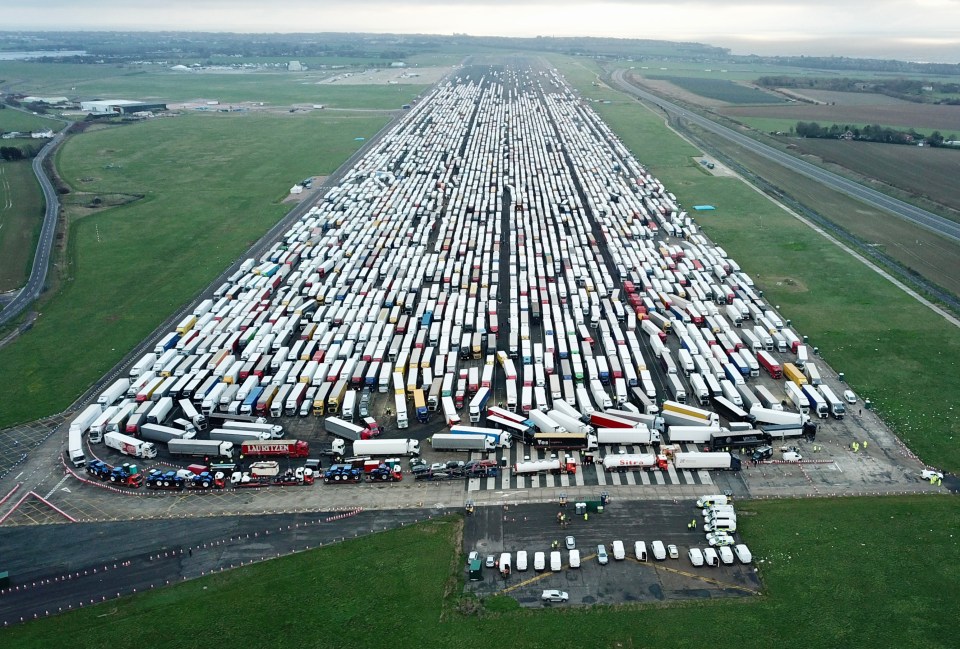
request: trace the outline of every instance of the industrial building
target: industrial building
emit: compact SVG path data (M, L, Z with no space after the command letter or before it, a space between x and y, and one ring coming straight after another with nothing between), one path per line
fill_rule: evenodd
M130 114L140 112L158 112L167 110L166 104L158 102L145 102L130 100L117 99L115 100L105 100L81 101L81 111L97 115L110 114Z

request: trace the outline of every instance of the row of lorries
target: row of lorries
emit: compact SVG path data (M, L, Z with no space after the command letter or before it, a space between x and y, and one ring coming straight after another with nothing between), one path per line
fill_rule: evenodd
M235 487L297 486L314 484L314 472L308 467L298 467L282 473L274 466L272 471L268 470L264 473L258 473L256 464L248 471L227 471L225 467L201 465L192 465L188 468L175 470L151 469L144 474L135 464L125 463L116 467L100 460L92 460L85 465L85 471L90 478L119 487L139 488L145 485L147 489L174 491L189 489L202 490L221 489L229 484Z
M803 428L773 396L742 411L747 379L778 364L772 354L792 352L801 363L807 348L753 290L753 282L724 251L708 242L661 184L639 165L588 106L581 105L556 73L544 72L562 91L540 95L536 76L520 75L520 111L498 94L505 72L487 69L480 80L462 74L437 87L361 160L353 170L259 259L251 259L157 341L155 348L132 366L127 386L113 385L101 395L101 407L112 407L124 394L138 404L128 413L139 433L152 423L148 411L174 399L191 404L189 422L218 413L274 416L311 413L352 420L359 395L388 394L398 429L410 426L410 408L420 422L441 411L454 434L470 393L469 423L480 424L495 385L504 385L505 411L534 422L536 446L590 449L591 443L555 437L579 432L557 420L564 403L586 416L614 408L651 416L659 414L654 372L662 372L675 403L688 400L684 383L698 380L710 389L710 405L723 407L732 432L753 420L774 427ZM416 440L372 440L386 456L417 453ZM486 130L494 117L511 127L493 149ZM671 440L700 422L681 421L663 429ZM469 104L481 120L448 120ZM448 446L468 443L434 436L443 450L480 450ZM671 332L681 341L677 354L666 345ZM613 427L597 426L597 445ZM122 450L146 451L122 439ZM70 453L82 448L71 432ZM571 128L572 123L591 123L591 129ZM448 147L466 141L464 153Z

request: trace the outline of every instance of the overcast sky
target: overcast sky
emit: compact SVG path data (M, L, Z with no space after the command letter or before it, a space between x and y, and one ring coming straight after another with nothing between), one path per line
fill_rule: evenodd
M264 32L340 31L525 36L601 36L695 41L732 48L735 53L829 55L847 55L960 63L960 0L703 0L625 0L595 3L570 0L337 0L282 0L274 3L261 0L166 0L145 3L128 0L3 0L3 30L89 30L110 29Z

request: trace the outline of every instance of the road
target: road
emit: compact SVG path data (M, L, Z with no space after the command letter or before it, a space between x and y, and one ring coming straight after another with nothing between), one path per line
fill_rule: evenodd
M611 76L611 81L623 91L655 104L668 113L680 117L793 171L806 176L830 188L862 201L871 206L885 211L960 243L960 224L899 200L828 171L774 148L761 143L734 130L685 109L658 96L640 89L624 80L624 70L615 70Z
M44 172L42 166L46 158L63 140L66 134L62 131L49 141L32 161L32 169L43 191L45 203L45 213L41 232L28 281L16 297L0 311L0 326L17 316L37 298L45 287L47 274L56 230L60 204L54 187Z

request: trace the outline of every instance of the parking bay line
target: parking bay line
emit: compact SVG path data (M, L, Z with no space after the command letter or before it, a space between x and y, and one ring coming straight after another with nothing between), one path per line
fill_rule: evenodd
M726 588L730 588L743 591L755 595L761 595L762 592L734 584L730 584L719 580L678 569L671 568L663 565L653 564L654 569L659 570L664 570L685 576L691 578L697 579L719 586Z

